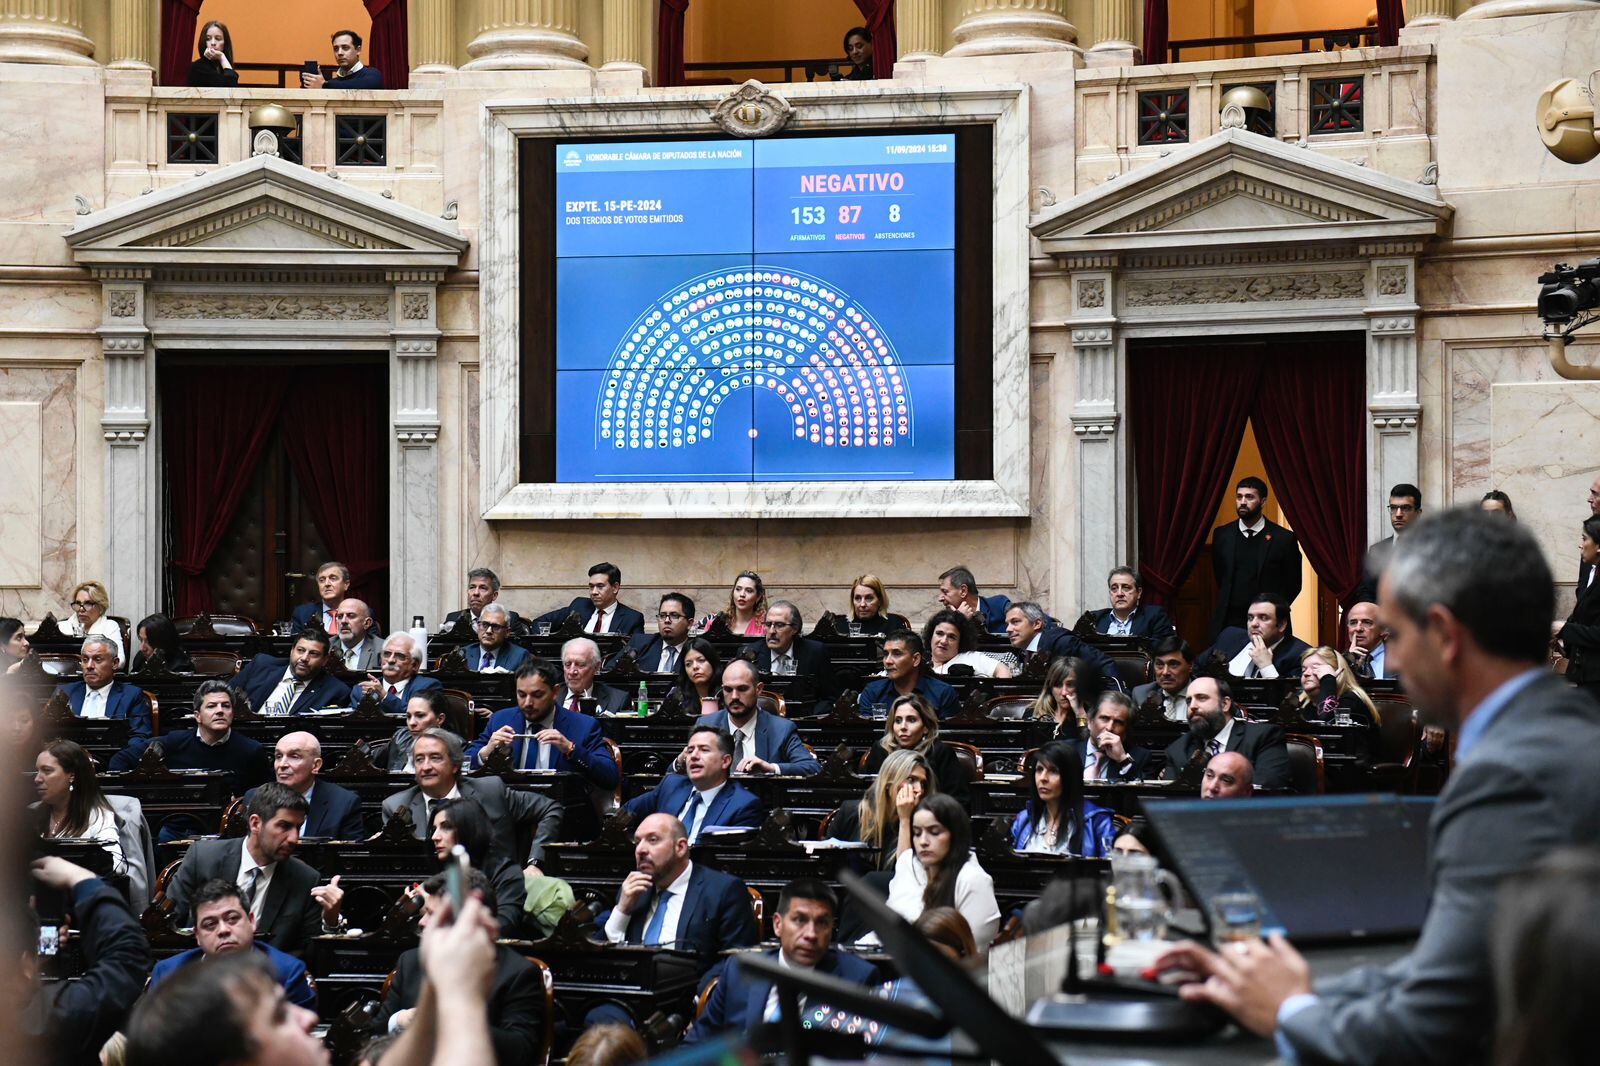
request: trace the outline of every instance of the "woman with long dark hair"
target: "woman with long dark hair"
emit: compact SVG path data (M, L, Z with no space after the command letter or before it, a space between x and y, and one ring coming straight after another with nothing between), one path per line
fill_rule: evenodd
M954 906L968 922L980 951L985 951L999 928L1000 914L993 886L993 878L984 870L973 851L971 825L966 809L956 800L948 795L937 794L923 798L912 815L912 846L898 856L888 898L889 907L913 923L929 908Z
M8 673L14 672L31 651L31 647L27 639L23 622L15 618L3 617L0 621L0 669Z
M706 632L719 618L731 633L737 636L759 637L765 635L765 615L768 605L767 594L761 576L752 570L745 570L737 576L730 591L728 606L722 611L705 616L696 624L695 633Z
M496 902L496 914L502 937L513 938L522 925L526 895L523 872L513 861L503 859L494 864L490 857L493 834L492 825L485 811L474 799L442 800L433 813L429 829L435 859L443 867L457 843L463 846L474 869L483 871L493 890Z
M1579 545L1581 562L1585 564L1591 577L1587 587L1578 589L1574 608L1565 622L1557 622L1553 628L1553 636L1569 661L1566 676L1569 681L1600 699L1600 577L1592 576L1600 571L1600 514L1588 518L1582 523Z
M1075 745L1052 740L1032 755L1026 778L1028 793L1026 805L1014 818L1011 829L1013 847L1018 851L1039 852L1095 858L1110 856L1115 835L1115 825L1111 812L1083 798L1082 785L1082 760Z
M683 712L695 716L714 713L721 708L720 699L721 674L723 665L713 644L704 638L696 637L687 641L679 661L675 684L665 698L670 701L675 697Z
M192 673L194 668L191 659L182 646L175 624L163 614L154 614L141 619L135 629L135 635L139 642L139 651L135 653L129 672L137 673L157 650L161 653L167 670L176 673Z
M62 838L91 840L100 844L112 857L115 873L126 873L127 865L122 849L115 814L99 786L92 760L82 747L71 741L58 739L48 743L35 760L34 782L39 801L37 805L39 835L47 839Z
M187 84L193 87L233 88L238 86L239 76L234 64L231 36L225 24L213 19L203 26L198 42L199 57L192 63Z

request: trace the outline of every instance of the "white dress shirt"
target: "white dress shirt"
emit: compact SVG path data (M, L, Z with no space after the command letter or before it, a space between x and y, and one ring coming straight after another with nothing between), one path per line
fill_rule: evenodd
M279 713L273 711L289 691L291 686L299 684L293 673L292 666L286 667L280 681L262 704L262 713ZM283 707L281 713L288 714L292 708L293 702L298 699L304 689L296 690L294 700L289 700L288 705Z
M1378 644L1371 652L1369 658L1373 679L1383 679L1387 676L1385 670L1385 659L1386 641Z
M656 673L674 673L681 662L685 642L675 645L663 645Z
M1241 534L1249 533L1252 539L1255 534L1261 533L1264 529L1266 522L1264 516L1259 516L1253 525L1246 525L1241 518L1238 522L1238 526Z
M771 656L771 674L775 676L792 676L796 673L797 663L792 643L790 647L786 652L773 652Z
M676 941L681 912L694 865L692 861L686 863L681 874L663 889L656 893L651 907L645 912L643 929L648 930L657 909L666 907L660 930L658 944L669 944ZM620 944L625 942L628 926L634 916L617 907L612 909L605 928L607 938L611 943Z
M615 614L616 604L604 608L597 608L585 628L586 632L597 634L608 633L610 624Z
M731 741L737 750L740 744L739 737L743 736L743 743L742 756L747 757L754 757L758 755L756 747L756 728L760 713L759 711L742 727L736 726L730 717L728 724ZM732 768L736 771L738 767L737 760Z
M242 894L247 891L250 880L250 872L258 868L261 872L256 883L255 895L249 907L253 921L259 924L266 895L277 864L273 862L262 866L256 863L246 842L241 848L241 861L235 880Z
M1108 622L1107 635L1126 637L1131 636L1132 613L1126 620L1117 618L1115 610L1111 611Z
M693 793L697 791L701 798L701 802L692 824L685 824L688 840L692 843L696 842L701 828L712 804L726 783L725 782L707 790L693 790L689 799L685 801L683 808L677 813L680 821L693 802Z
M1251 665L1251 653L1253 649L1253 640L1250 640L1230 662L1228 668L1230 674L1236 677L1245 678ZM1259 667L1255 677L1274 679L1279 676L1275 662L1270 662L1264 667ZM1282 642L1281 637L1279 641L1270 646L1269 651L1275 653Z
M103 719L107 717L107 706L111 688L114 680L97 689L86 687L85 695L82 703L80 717L95 719Z

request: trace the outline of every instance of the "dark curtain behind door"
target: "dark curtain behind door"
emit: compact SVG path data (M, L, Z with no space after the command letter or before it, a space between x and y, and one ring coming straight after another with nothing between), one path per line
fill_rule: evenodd
M897 56L897 48L895 14L895 0L855 0L856 5L863 15L866 27L872 35L873 51L873 76L877 79L891 79Z
M385 90L407 89L409 81L409 57L406 0L364 0L365 8L373 20L364 51L366 64L378 69L383 76Z
M1365 369L1363 341L1357 336L1243 338L1219 344L1164 343L1131 346L1128 366L1129 422L1137 481L1139 567L1152 602L1169 603L1194 567L1237 457L1247 417L1255 425L1271 488L1318 575L1342 603L1360 580L1365 537Z
M203 0L162 0L160 36L159 84L166 86L187 86L189 68L198 55L196 43L197 17Z
M657 33L658 43L655 81L657 86L679 86L685 83L685 43L684 39L686 11L690 0L659 0Z
M335 557L352 569L352 593L380 610L387 578L388 439L385 376L377 365L330 367L253 365L177 366L163 371L160 386L165 468L168 484L175 616L190 616L213 608L212 595L204 575L274 432L280 433L318 531Z

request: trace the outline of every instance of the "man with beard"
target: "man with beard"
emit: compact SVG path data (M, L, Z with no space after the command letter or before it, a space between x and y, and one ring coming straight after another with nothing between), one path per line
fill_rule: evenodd
M1223 752L1237 752L1253 764L1255 784L1263 788L1287 788L1291 781L1288 754L1282 731L1277 725L1250 723L1234 717L1231 690L1225 680L1211 677L1196 677L1188 687L1189 731L1166 748L1165 778L1175 780L1196 757L1206 762Z
M1237 521L1214 529L1212 539L1212 561L1219 594L1209 631L1213 640L1226 627L1244 627L1248 608L1261 593L1275 593L1291 605L1302 588L1302 559L1295 533L1266 519L1261 511L1270 493L1264 481L1253 476L1241 479L1235 490Z
M1290 618L1288 603L1273 593L1261 593L1249 605L1245 629L1230 626L1218 634L1215 645L1199 658L1203 664L1214 654L1232 676L1243 678L1274 678L1299 676L1302 655L1310 648L1307 644L1288 633Z

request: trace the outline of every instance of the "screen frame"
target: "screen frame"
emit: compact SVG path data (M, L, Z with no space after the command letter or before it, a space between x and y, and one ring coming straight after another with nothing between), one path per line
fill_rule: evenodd
M543 345L554 374L554 242L540 254L525 254L523 243L535 221L522 206L543 193L553 222L554 171L530 163L535 144L560 141L713 139L726 135L711 118L725 91L528 102L491 101L485 105L486 169L482 217L496 222L481 228L480 476L484 519L592 518L1018 516L1029 514L1027 138L1027 96L1020 85L938 90L876 89L872 96L845 95L832 86L794 85L775 91L793 110L782 135L949 132L958 134L957 184L979 180L962 149L979 143L986 151L990 210L958 212L968 222L958 235L957 302L961 304L963 244L988 244L988 321L973 313L957 314L957 391L988 389L986 419L958 421L956 480L938 481L640 482L605 484L554 482L554 436L541 441L540 432L554 430L553 396L548 384L529 371L529 345ZM988 346L993 359L961 358L961 353ZM987 138L961 134L971 126L987 127ZM971 459L977 437L987 437L977 462ZM543 477L545 461L551 481L524 481L525 473Z

